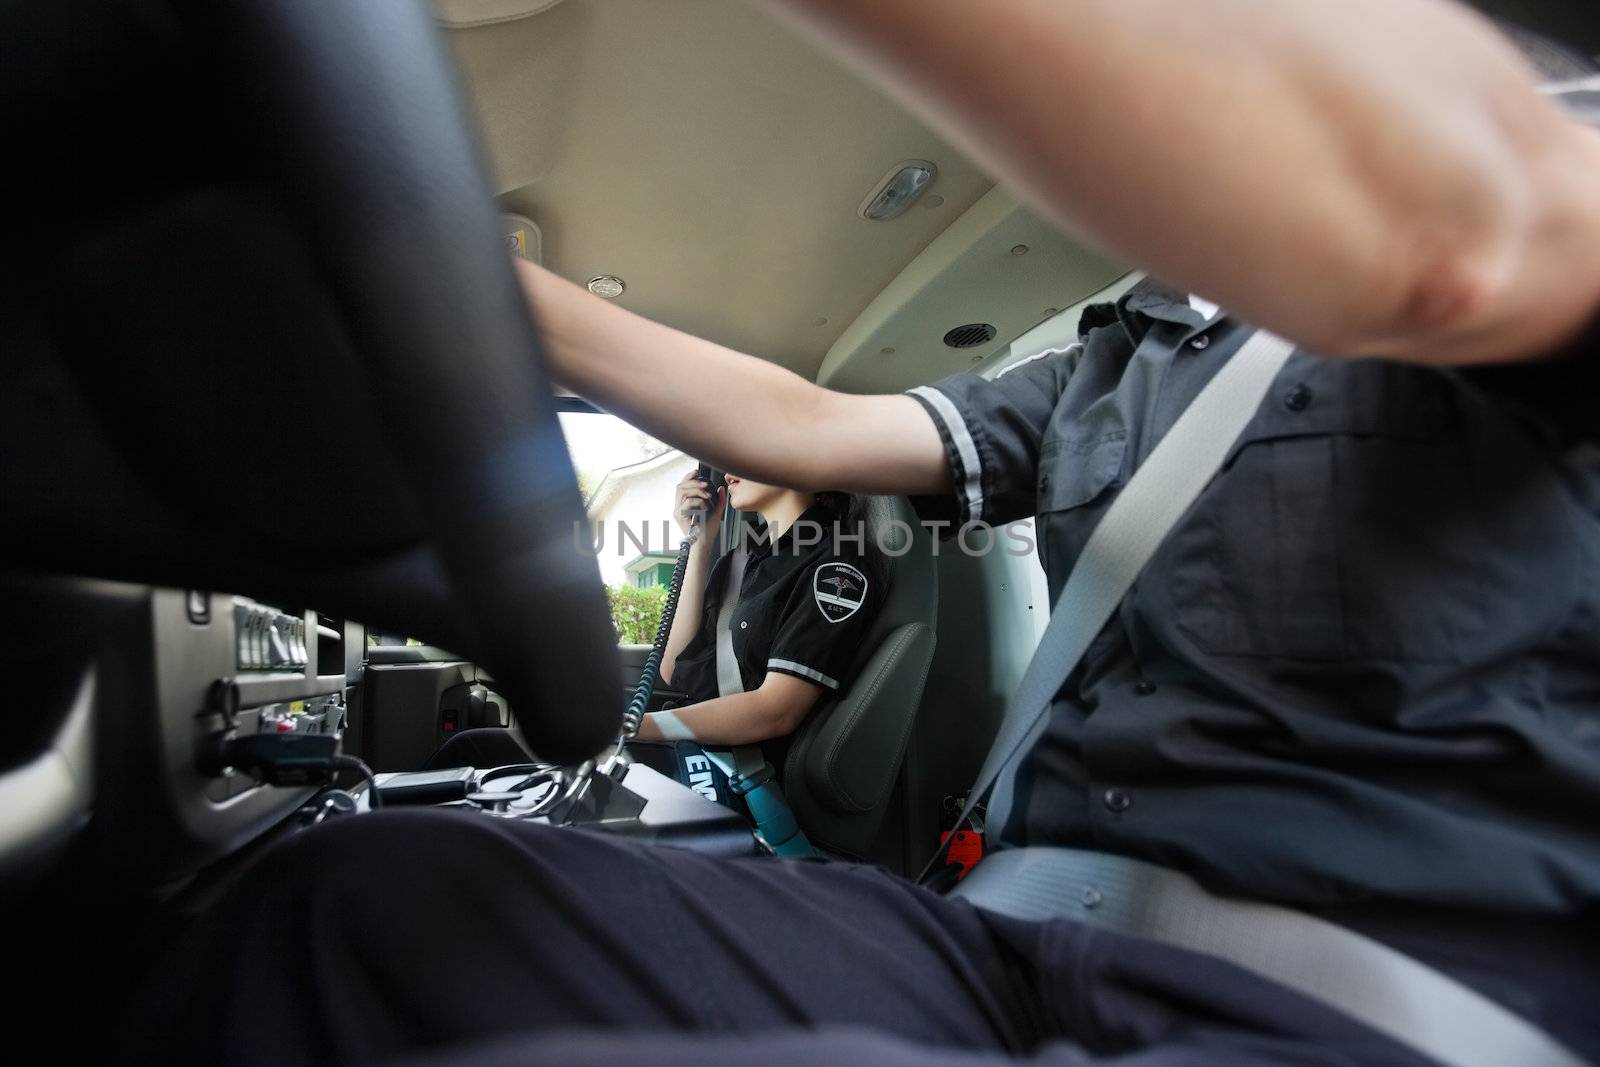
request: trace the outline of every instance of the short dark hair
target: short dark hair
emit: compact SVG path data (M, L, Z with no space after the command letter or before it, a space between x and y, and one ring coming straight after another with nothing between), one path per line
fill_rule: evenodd
M815 494L817 503L831 514L835 522L848 529L852 529L859 524L865 524L868 520L868 498L858 494L836 491L828 491Z

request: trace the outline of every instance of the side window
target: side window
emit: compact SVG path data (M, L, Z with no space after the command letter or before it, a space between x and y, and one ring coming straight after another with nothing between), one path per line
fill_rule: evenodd
M569 546L593 557L606 588L618 639L631 644L652 642L664 603L680 537L671 517L676 484L694 464L686 456L613 416L595 411L566 411L558 417L578 479L589 527L586 531L575 531Z

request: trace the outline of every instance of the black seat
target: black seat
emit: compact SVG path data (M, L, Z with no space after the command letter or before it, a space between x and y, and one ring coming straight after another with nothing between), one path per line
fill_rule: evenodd
M783 777L785 793L801 826L814 845L834 853L899 867L898 856L878 846L917 713L934 651L939 584L925 529L920 527L907 501L896 496L871 499L867 524L884 546L888 595L864 640L855 680L840 696L821 705L798 731L786 757Z

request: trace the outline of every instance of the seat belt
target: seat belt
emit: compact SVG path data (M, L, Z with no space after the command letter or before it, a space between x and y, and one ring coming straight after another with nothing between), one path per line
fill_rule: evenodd
M1322 1003L1450 1067L1583 1067L1584 1061L1534 1025L1475 990L1375 940L1319 918L1269 903L1217 897L1188 875L1129 857L1069 848L1032 846L1001 850L984 858L951 893L985 910L1035 922L1061 917L1223 959Z
M1466 986L1380 943L1320 919L1275 905L1215 897L1187 875L1127 857L1076 849L1033 846L999 850L986 856L952 892L979 907L1031 920L1066 917L1219 957L1299 992L1452 1067L1495 1067L1502 1064L1581 1067L1584 1061L1529 1022ZM989 824L1003 828L1013 801L1014 764L1043 731L1057 694L1154 553L1223 463L1294 347L1264 330L1253 334L1188 407L1109 507L1077 560L955 826L961 827L992 787ZM942 848L924 871L924 879L941 858Z
M732 616L742 589L742 580L748 564L748 553L741 539L730 555L728 577L718 609L716 624L716 666L719 696L726 696L744 692L742 674L734 652L732 637Z
M1046 628L1003 717L993 743L954 827L959 830L993 787L987 820L991 828L1003 830L1011 805L1012 775L1006 773L1043 731L1056 695L1131 587L1140 571L1221 465L1294 347L1290 343L1262 330L1252 334L1191 403L1121 491L1090 536L1054 606ZM941 862L943 847L922 871L922 880Z
M743 745L725 751L704 749L706 756L726 774L734 794L743 797L762 839L775 854L782 856L816 856L815 851L800 828L759 745ZM737 604L749 556L742 542L733 550L726 584L719 607L716 624L716 665L719 695L726 696L744 692L742 674L733 648L732 617Z

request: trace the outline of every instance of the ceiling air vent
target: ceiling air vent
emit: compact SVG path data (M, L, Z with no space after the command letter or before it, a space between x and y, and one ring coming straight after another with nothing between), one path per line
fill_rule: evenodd
M972 323L953 328L944 335L943 341L946 346L958 349L964 349L988 343L996 337L998 331L994 325L985 323Z

